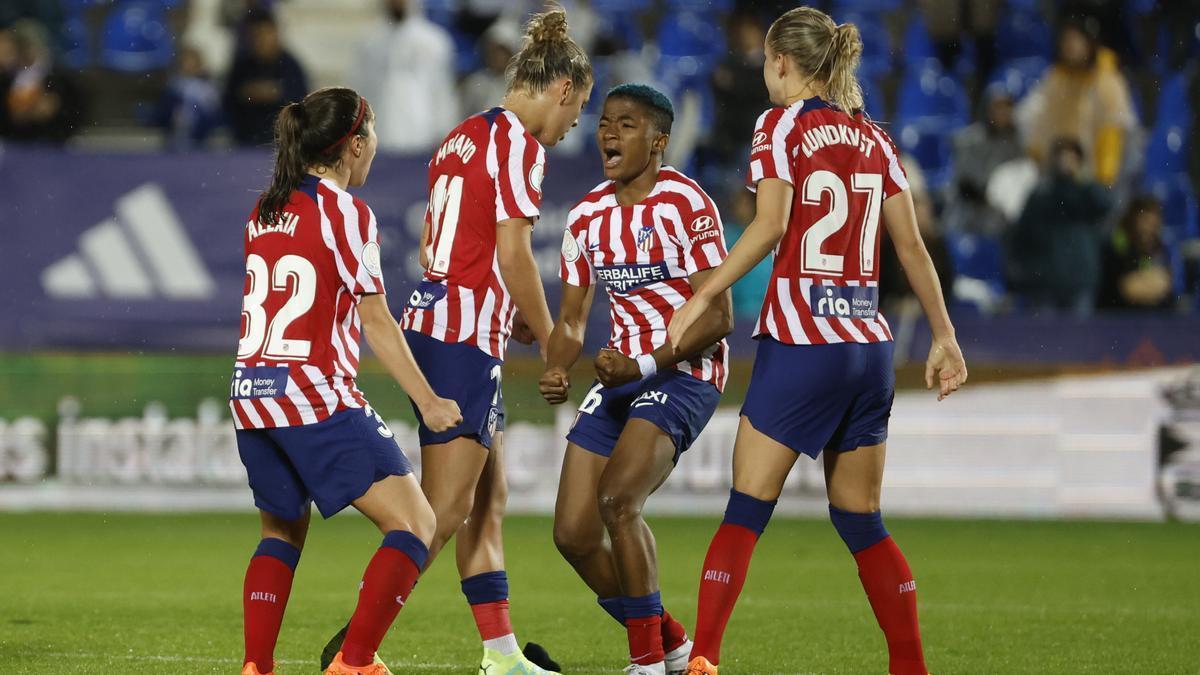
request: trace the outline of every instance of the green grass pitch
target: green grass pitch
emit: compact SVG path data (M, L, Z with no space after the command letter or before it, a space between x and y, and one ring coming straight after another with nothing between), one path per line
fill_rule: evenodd
M888 524L915 569L928 662L934 673L1200 673L1200 527L1175 524L921 520L891 519ZM257 519L251 515L0 514L0 673L237 673L241 654L240 584L246 561L256 543ZM748 582L724 643L723 673L884 673L886 669L885 645L861 591L852 560L826 520L780 519L772 522L758 548ZM617 673L624 664L624 636L552 547L548 518L512 517L506 530L513 617L519 639L543 642L571 673ZM348 514L314 525L299 569L277 652L281 673L317 673L316 658L328 635L339 627L352 609L359 575L379 538L364 518ZM380 650L396 673L474 673L480 651L470 614L460 594L451 551L423 579ZM717 518L654 518L666 605L689 626L694 622L697 573Z

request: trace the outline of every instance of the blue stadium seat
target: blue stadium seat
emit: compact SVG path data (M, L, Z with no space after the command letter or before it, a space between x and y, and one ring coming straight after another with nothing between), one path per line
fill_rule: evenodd
M878 14L855 11L847 11L841 14L835 13L833 18L840 23L852 23L857 26L862 37L864 46L859 71L860 76L864 78L877 78L890 74L894 68L893 52L887 30Z
M1178 174L1174 176L1149 180L1145 186L1162 202L1164 229L1172 241L1183 241L1200 236L1200 222L1198 222L1198 205L1189 179L1186 174Z
M913 157L921 168L931 189L939 189L949 183L952 166L952 144L951 133L940 118L924 118L900 126L898 138L894 138L902 150Z
M833 17L840 23L846 21L838 16L838 12L854 12L877 13L896 11L902 8L902 0L830 0L830 11Z
M996 39L997 61L1001 63L1015 59L1034 57L1044 59L1050 58L1053 54L1053 35L1050 25L1037 10L1026 10L1010 8L1003 13L997 28Z
M1003 87L1014 100L1019 100L1037 83L1048 66L1048 62L1044 59L1039 57L1027 57L1009 61L997 67L991 78L988 86L998 85Z
M928 59L923 62L911 65L902 80L897 106L897 118L904 124L916 123L928 118L934 118L949 127L947 132L967 124L969 117L969 102L963 87L952 77L943 70L936 59Z
M1187 92L1187 77L1181 73L1167 78L1163 83L1158 99L1158 110L1146 152L1145 171L1147 180L1154 182L1169 182L1188 171L1188 145L1190 138L1192 117Z
M1005 271L1003 246L998 238L987 235L957 231L945 233L946 242L954 269L957 276L979 280L985 283L994 296L1002 296L1005 292Z
M174 58L173 40L167 26L165 9L161 3L144 0L136 0L121 3L111 10L105 22L103 33L101 59L104 65L115 70L130 72L145 72L163 69L170 65Z
M62 58L64 64L73 69L83 69L92 65L93 57L93 40L87 24L80 16L69 16L63 23L64 47Z
M922 15L918 12L911 18L905 32L902 54L904 59L910 64L937 57Z
M735 4L734 0L668 0L667 6L670 12L686 12L711 15L718 14L724 15L733 10Z

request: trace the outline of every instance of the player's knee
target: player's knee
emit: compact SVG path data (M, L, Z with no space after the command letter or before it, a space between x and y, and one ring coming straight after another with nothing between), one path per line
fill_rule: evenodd
M641 517L642 509L642 500L628 493L620 491L601 491L597 501L601 517L606 526L611 527L626 524Z
M429 502L436 519L436 527L438 536L446 535L448 537L457 531L465 521L474 507L474 494L467 494L457 499L453 499L437 495L429 495Z
M877 508L871 511L863 512L856 512L845 510L831 503L829 506L830 520L852 554L857 553L885 539L890 536L883 524L881 513Z
M561 555L568 561L578 560L586 557L595 549L597 542L585 530L565 520L556 519L553 531L554 542Z
M309 523L307 516L294 520L287 520L273 516L264 516L261 531L261 539L275 539L280 540L299 550L303 550Z

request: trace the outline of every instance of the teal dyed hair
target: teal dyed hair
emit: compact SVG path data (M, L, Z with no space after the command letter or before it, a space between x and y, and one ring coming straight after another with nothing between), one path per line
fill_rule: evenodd
M649 111L656 128L662 133L669 134L675 117L673 106L670 100L663 92L649 85L632 83L619 85L611 89L607 94L607 98L619 97L638 102L645 106Z

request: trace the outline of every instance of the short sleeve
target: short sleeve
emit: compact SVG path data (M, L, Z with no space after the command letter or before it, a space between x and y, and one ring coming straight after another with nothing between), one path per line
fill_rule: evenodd
M564 232L561 249L560 266L560 277L565 283L579 287L587 287L594 284L594 272L587 256L587 235L586 218L578 216L570 221Z
M746 185L752 190L756 190L758 182L767 178L777 178L794 185L795 181L787 145L789 134L795 122L795 115L783 108L773 108L763 113L757 120L751 143L750 165Z
M496 201L496 222L520 217L534 222L540 214L542 181L545 169L545 152L543 147L520 127L512 124L502 115L496 122L494 141L496 145L496 174L495 179Z
M867 125L875 137L884 162L883 177L884 199L889 198L909 188L909 184L906 173L901 162L898 149L888 134L869 121Z
M727 257L727 251L720 214L712 200L701 189L693 189L688 186L681 194L674 207L679 217L678 235L683 259L682 266L689 275L718 266Z
M386 292L382 275L381 256L377 220L371 209L363 202L345 193L339 193L336 200L335 210L326 209L326 216L331 223L337 249L337 265L343 284L356 296Z

